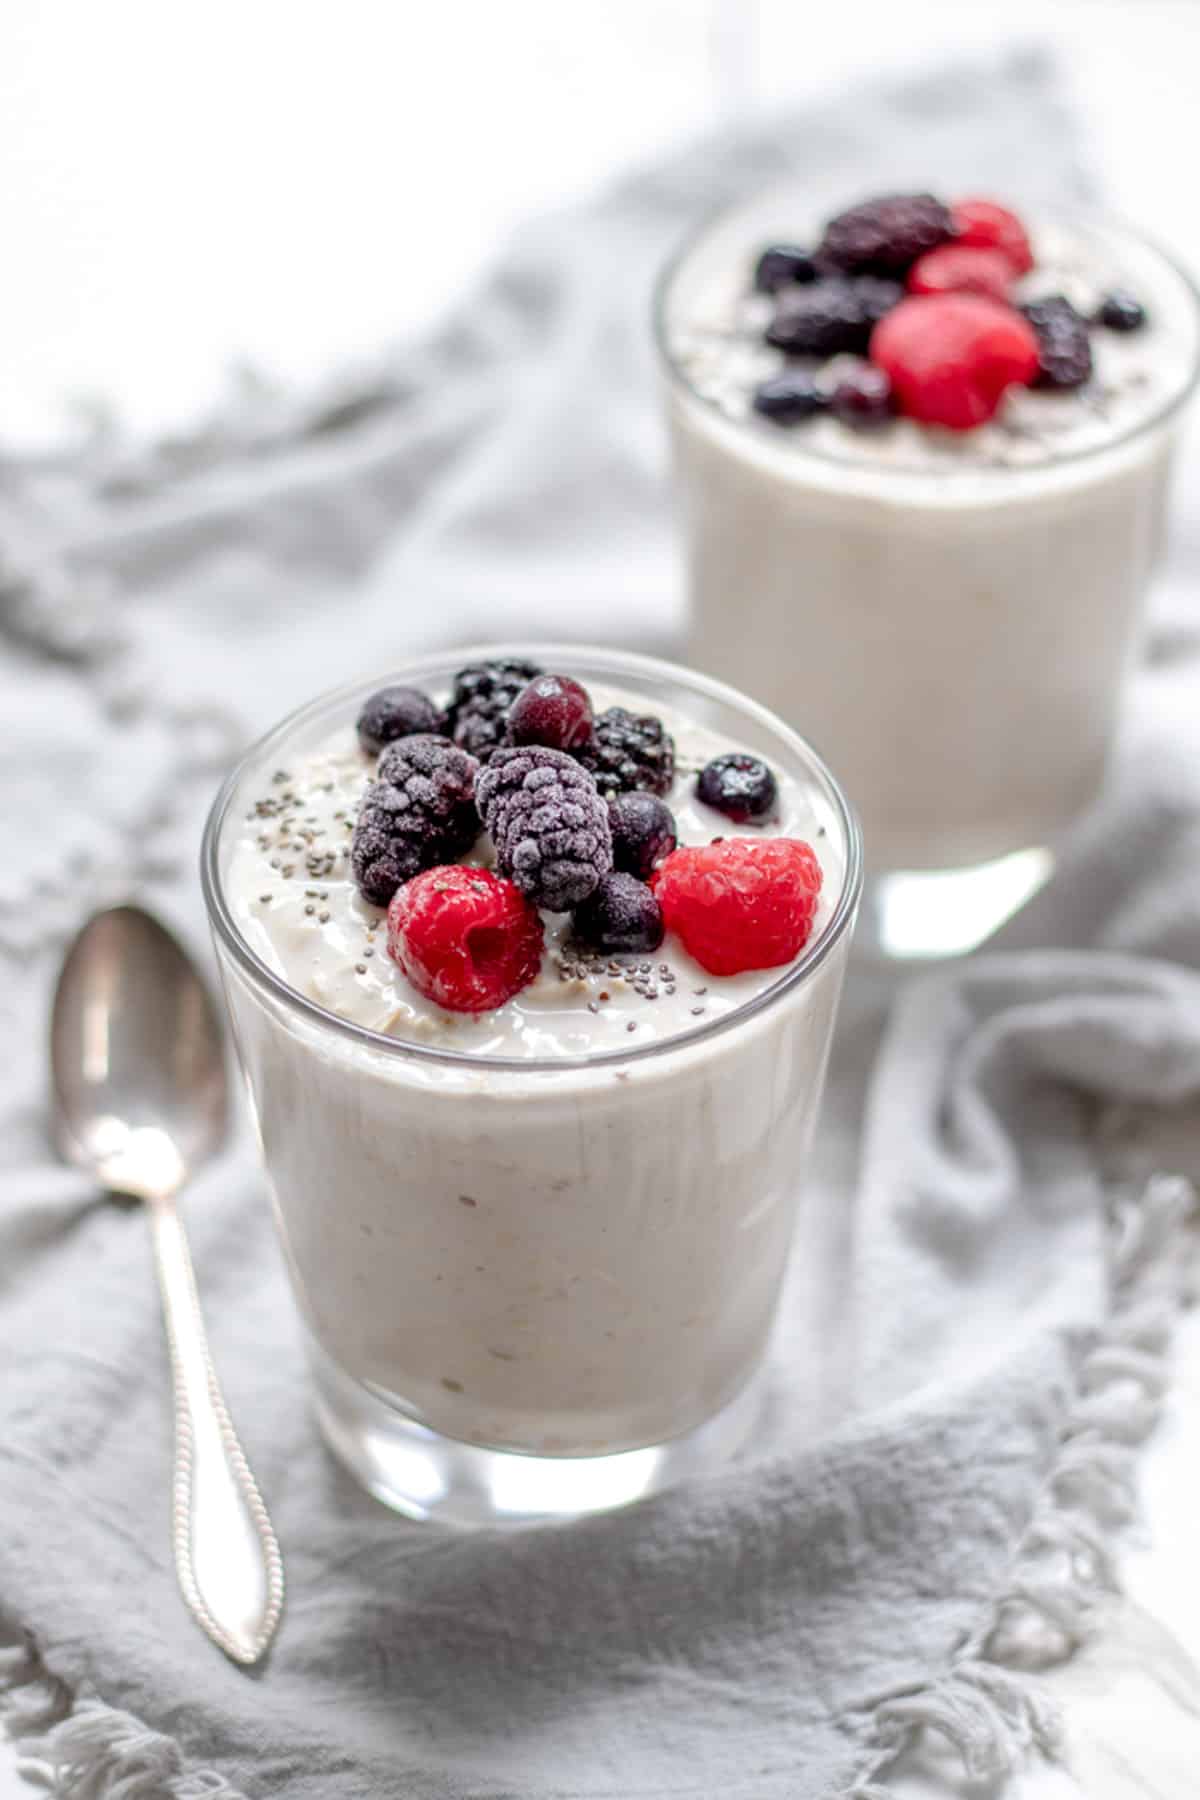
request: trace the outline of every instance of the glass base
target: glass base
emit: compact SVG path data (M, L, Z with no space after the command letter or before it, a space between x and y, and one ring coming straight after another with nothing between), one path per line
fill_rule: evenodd
M867 880L856 942L858 947L888 960L932 959L965 953L979 946L1026 904L1051 876L1055 862L1052 851L1036 846L985 863L943 871L896 871Z
M448 1438L419 1424L336 1367L315 1345L309 1344L318 1419L329 1447L361 1485L379 1500L408 1517L462 1527L513 1526L573 1518L626 1505L683 1481L708 1474L732 1458L748 1438L762 1410L763 1382L756 1378L719 1413L688 1434L660 1444L614 1454L583 1457L543 1457L490 1450Z

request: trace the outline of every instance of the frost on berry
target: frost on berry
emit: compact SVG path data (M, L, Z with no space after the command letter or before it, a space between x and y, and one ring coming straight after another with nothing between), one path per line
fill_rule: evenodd
M686 950L708 973L723 976L779 966L792 961L811 935L822 882L821 867L811 847L803 840L730 838L705 846L676 849L656 872L650 881L661 907L666 927L680 938Z
M675 758L674 742L660 720L652 715L635 715L615 705L596 718L591 742L575 752L576 757L591 774L602 794L609 798L620 792L645 791L661 796L669 791L674 778Z
M512 704L529 682L542 673L536 664L520 659L508 659L467 666L456 674L446 717L449 734L459 746L485 763L496 747L503 741Z
M373 905L386 906L399 886L422 870L454 860L470 851L479 835L480 823L474 800L477 761L442 737L418 735L395 740L381 752L376 779L366 790L351 837L351 870L361 895Z
M499 748L479 777L476 793L480 812L496 850L498 868L538 905L552 911L566 911L583 901L613 865L612 835L607 809L594 780L574 758L552 748L532 746Z

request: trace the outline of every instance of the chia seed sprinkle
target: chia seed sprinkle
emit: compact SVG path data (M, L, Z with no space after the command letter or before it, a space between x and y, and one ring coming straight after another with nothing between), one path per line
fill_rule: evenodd
M699 1005L690 1009L692 1016L698 1017L704 1014L706 1009L704 1005Z
M323 924L329 922L330 918L330 915L328 911L323 911L319 916L319 922Z
M626 1028L627 1032L632 1032L636 1030L636 1021L632 1020L627 1022Z

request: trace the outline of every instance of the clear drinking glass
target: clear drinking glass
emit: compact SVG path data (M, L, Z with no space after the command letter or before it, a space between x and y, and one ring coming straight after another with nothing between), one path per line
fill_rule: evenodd
M859 828L840 788L809 746L765 709L706 677L641 657L597 649L510 646L429 658L385 677L444 692L455 669L488 656L522 654L669 707L762 754L811 793L836 881L821 935L756 998L677 1037L620 1052L537 1060L469 1053L389 1038L335 1016L288 986L241 935L225 884L232 850L248 809L274 771L351 719L382 677L323 697L291 716L250 751L216 798L204 837L202 880L234 1032L252 1103L286 1259L308 1336L319 1418L331 1447L372 1493L410 1515L493 1523L583 1512L621 1503L713 1466L740 1446L755 1422L761 1366L784 1271L862 881Z
M660 279L655 320L684 519L691 597L690 661L756 696L802 730L837 767L862 817L868 853L867 936L897 954L967 949L990 931L1046 877L1060 833L1093 801L1101 784L1149 574L1161 545L1169 466L1181 408L1195 387L1200 358L1198 294L1188 278L1156 248L1118 226L1072 222L1071 231L1142 296L1161 321L1173 361L1163 404L1129 431L1098 432L1087 448L1065 453L1052 445L1020 464L974 458L966 441L953 468L882 457L801 427L785 433L753 413L736 420L698 389L671 348L718 281L748 274L756 251L771 241L794 241L811 208L803 182L791 181L714 219L684 245Z

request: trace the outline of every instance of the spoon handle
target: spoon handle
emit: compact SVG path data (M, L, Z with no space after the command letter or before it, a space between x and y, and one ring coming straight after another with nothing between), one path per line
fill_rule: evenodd
M155 1255L171 1357L175 1406L175 1460L173 1498L173 1538L178 1580L190 1611L215 1643L235 1662L251 1666L265 1653L278 1623L283 1603L283 1564L271 1523L226 1408L208 1346L186 1237L172 1198L149 1201Z

